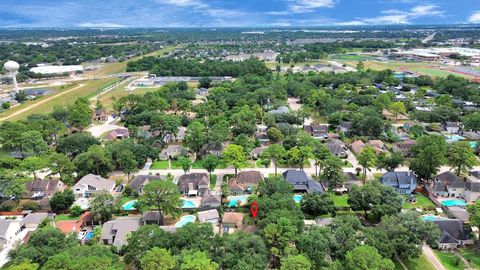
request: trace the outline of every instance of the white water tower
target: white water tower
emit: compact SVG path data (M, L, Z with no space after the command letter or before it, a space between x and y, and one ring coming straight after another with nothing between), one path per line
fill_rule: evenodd
M4 68L7 72L9 76L11 74L14 87L15 92L18 93L19 89L18 88L17 79L16 81L16 76L20 67L18 63L14 61L8 61L4 63Z

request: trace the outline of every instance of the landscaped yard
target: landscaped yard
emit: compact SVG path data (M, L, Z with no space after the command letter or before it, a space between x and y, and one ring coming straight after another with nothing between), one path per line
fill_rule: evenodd
M414 195L416 199L416 202L414 203L407 202L408 196L404 196L403 199L404 197L403 209L411 209L420 208L429 210L433 210L435 207L435 206L431 200L427 197L422 194L418 193Z
M212 189L213 190L216 184L217 176L218 175L213 174L211 175L210 184L210 189Z
M150 169L155 170L163 170L168 169L169 164L168 161L155 161L152 165Z
M460 253L466 260L470 262L471 267L475 269L480 269L480 255L469 249L460 249Z
M442 264L447 270L461 270L465 269L465 266L463 262L458 256L451 252L446 252L437 250L436 249L435 254Z
M348 200L348 195L344 194L346 195L334 195L333 197L334 205L337 207L349 207Z
M407 269L412 270L435 270L434 266L428 261L424 255L421 255L419 258L403 260L402 261L407 268ZM397 270L404 270L404 269L400 264L398 261L394 261Z
M67 214L60 214L62 215L57 215L55 219L55 221L74 220L78 220L79 218L79 216L73 217Z

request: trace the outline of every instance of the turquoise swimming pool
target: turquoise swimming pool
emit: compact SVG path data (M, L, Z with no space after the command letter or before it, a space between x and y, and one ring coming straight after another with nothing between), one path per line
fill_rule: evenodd
M129 201L122 206L123 210L128 211L134 210L136 209L135 206L137 202L137 200L131 200L133 201Z
M476 141L470 141L469 144L471 148L476 149L478 144Z
M459 135L454 134L449 136L448 135L447 139L453 141L458 141L465 140L465 138Z
M426 221L435 221L447 219L445 218L440 216L430 215L424 215L426 216L422 216L421 218Z
M189 223L191 223L195 222L196 218L194 215L188 215L181 217L179 221L176 224L175 222L175 227L182 227Z
M296 203L300 203L303 197L303 195L295 195L294 194L293 199Z
M192 208L196 208L196 206L194 202L189 200L182 200L183 203L182 208L187 209Z
M466 202L464 200L456 199L452 199L448 200L444 200L440 203L443 205L448 207L451 206L466 206Z
M247 202L247 197L246 195L243 195L239 196L229 197L228 207L237 207L239 205L243 204Z

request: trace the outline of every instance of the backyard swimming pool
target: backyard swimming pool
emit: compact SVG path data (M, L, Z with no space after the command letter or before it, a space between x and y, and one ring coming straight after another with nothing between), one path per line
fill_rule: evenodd
M458 199L453 199L449 200L444 200L440 203L443 205L448 207L451 206L466 206L466 205L465 201Z
M191 223L195 222L196 218L194 215L187 215L182 217L179 219L181 220L176 223L175 222L175 227L182 227L189 223Z
M229 197L228 207L238 207L236 206L241 205L247 202L247 197L246 195L243 195L239 196Z
M136 209L135 206L136 202L137 204L137 200L131 200L133 201L129 201L122 206L123 210L128 211L134 210Z
M454 134L454 135L447 136L447 139L453 141L458 141L465 140L465 138L459 135Z
M293 199L296 203L300 203L302 199L303 195L295 195L294 194Z
M432 221L445 220L446 218L440 216L430 215L424 215L426 216L422 216L421 218L426 221Z
M90 231L90 233L89 231L85 237L85 242L88 241L93 238L94 234L94 231Z
M196 208L196 206L194 202L189 200L182 200L183 203L182 208L186 209L195 208Z
M469 144L471 148L476 149L478 144L476 141L470 141Z

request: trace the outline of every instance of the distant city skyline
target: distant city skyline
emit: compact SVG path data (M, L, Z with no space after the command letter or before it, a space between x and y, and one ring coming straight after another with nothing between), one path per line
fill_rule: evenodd
M13 27L198 27L256 27L317 26L416 24L480 24L480 0L440 0L434 1L412 0L254 0L231 1L221 0L137 0L133 1L117 0L22 0L2 0L0 4L0 26L4 28Z

